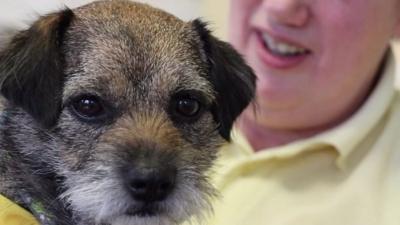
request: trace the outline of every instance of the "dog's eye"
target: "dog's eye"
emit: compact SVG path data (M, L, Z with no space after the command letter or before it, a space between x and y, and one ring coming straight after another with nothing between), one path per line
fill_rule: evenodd
M193 117L197 116L200 111L201 106L199 102L195 99L187 98L181 98L176 101L176 112L183 116L188 117Z
M95 119L99 117L104 113L104 109L102 104L100 102L97 97L93 96L84 96L75 100L72 104L73 109L78 116L79 116L83 119Z
M171 100L168 106L168 111L169 115L173 121L177 124L195 123L203 114L205 112L209 109L209 104L206 97L202 92L195 90L183 90L178 92L171 96Z

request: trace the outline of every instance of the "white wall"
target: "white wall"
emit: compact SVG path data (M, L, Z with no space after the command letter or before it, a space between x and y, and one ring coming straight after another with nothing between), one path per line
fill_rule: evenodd
M0 29L17 27L18 28L26 27L35 19L40 15L44 14L60 9L62 9L65 5L72 8L86 3L91 0L26 0L0 0Z
M173 14L186 21L195 19L199 17L201 17L202 12L201 10L203 2L203 0L135 0L135 1L147 3L151 5L165 10ZM214 1L218 1L220 0L216 0Z
M227 28L228 18L229 4L230 0L203 0L203 4L202 13L204 15L205 19L209 21L211 27L215 35L216 35L220 38L226 40L228 31Z

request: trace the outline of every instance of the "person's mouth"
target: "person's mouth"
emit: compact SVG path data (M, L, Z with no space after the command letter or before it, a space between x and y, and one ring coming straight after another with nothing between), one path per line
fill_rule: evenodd
M311 54L310 50L298 44L284 40L284 39L275 37L266 32L257 32L260 45L258 51L263 61L273 68L277 68L281 69L286 68L290 68L295 66L302 62L306 57L306 56Z
M263 31L261 34L264 45L267 48L271 51L271 53L275 54L279 56L286 57L296 56L308 54L310 51L305 48L300 47L293 44L290 44L283 41L278 40L274 38L267 33Z

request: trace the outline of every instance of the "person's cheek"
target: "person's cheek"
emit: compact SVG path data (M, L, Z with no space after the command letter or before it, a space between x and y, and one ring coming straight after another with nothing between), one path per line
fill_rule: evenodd
M247 41L250 34L251 27L250 26L250 20L252 16L259 6L261 5L262 1L260 0L232 0L230 7L229 30L229 41L235 48L243 53Z

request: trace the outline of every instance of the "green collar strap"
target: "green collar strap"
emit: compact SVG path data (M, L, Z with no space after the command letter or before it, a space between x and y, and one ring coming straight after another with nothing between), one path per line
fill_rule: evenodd
M16 203L12 201L4 196L0 194L0 225L18 225L22 224L31 225L56 225L53 219L55 217L49 214L45 209L44 205L40 201L36 201L28 195L21 195L23 201L28 207L28 209L24 209Z

